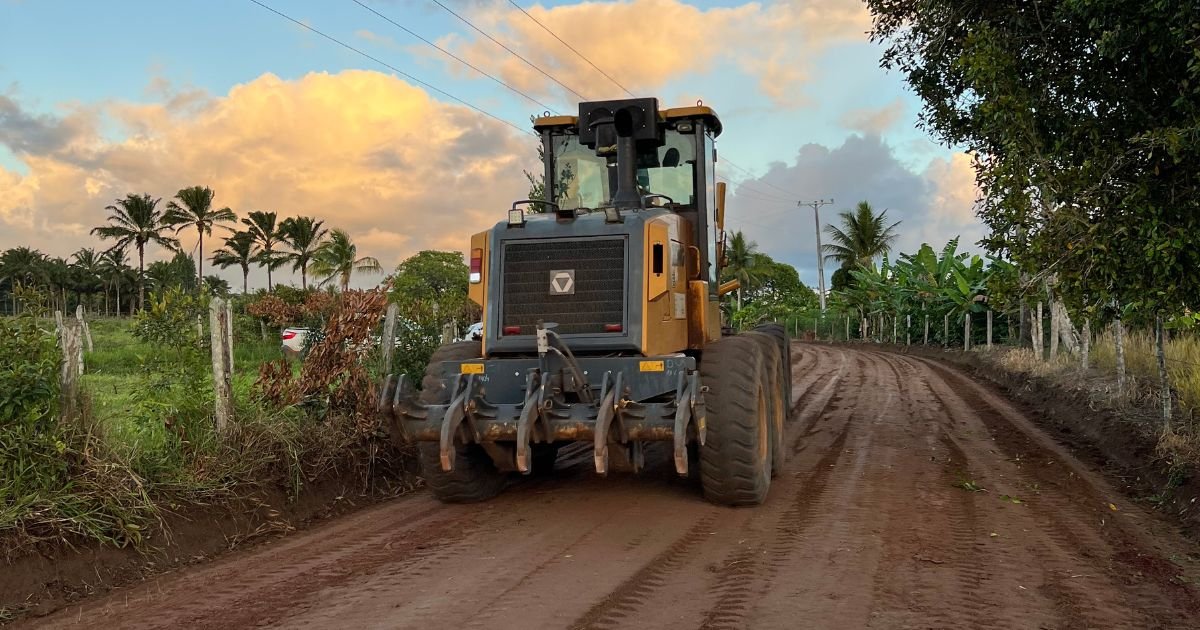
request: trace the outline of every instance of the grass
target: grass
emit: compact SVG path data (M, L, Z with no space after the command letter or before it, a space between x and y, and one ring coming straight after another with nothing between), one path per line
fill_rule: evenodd
M1134 330L1126 332L1124 340L1125 365L1128 381L1125 392L1119 392L1116 386L1116 357L1114 340L1111 332L1105 331L1094 340L1091 347L1091 371L1085 375L1080 369L1079 357L1061 353L1053 360L1040 360L1031 348L1014 348L992 355L992 360L1008 372L1050 379L1063 387L1085 389L1096 403L1123 407L1127 411L1138 409L1140 413L1124 413L1127 418L1138 417L1143 429L1157 436L1157 454L1174 467L1200 469L1200 357L1200 335L1189 331L1175 331L1168 339L1164 351L1172 393L1176 400L1173 422L1167 430L1158 418L1159 375L1152 333Z
M1192 415L1200 408L1200 337L1190 333L1177 333L1169 338L1164 349L1170 382L1182 408ZM1126 369L1128 374L1144 382L1158 383L1157 363L1152 335L1147 332L1134 331L1126 334L1124 340ZM1099 337L1094 345L1093 355L1096 366L1112 373L1116 368L1115 346L1111 333Z

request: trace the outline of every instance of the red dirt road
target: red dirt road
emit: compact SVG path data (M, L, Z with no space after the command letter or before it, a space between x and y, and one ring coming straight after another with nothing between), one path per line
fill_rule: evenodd
M790 460L763 507L737 510L706 505L693 485L675 478L664 451L661 465L643 476L594 477L587 450L561 459L555 478L521 481L491 503L445 507L423 493L364 510L280 541L77 605L35 622L47 627L194 628L279 627L300 628L927 628L1195 628L1200 618L1200 598L1185 581L1190 544L1047 438L1007 401L952 369L924 359L872 351L797 344L793 350L795 402L788 437Z

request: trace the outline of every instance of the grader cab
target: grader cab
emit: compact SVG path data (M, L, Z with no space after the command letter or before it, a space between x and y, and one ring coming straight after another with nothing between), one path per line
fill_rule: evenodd
M679 475L699 474L705 497L719 504L746 505L763 502L773 473L782 468L784 423L790 403L789 343L782 327L767 324L754 332L733 335L723 331L718 299L737 285L719 285L725 187L715 182L715 140L722 126L714 111L701 105L660 110L655 98L580 103L577 116L548 116L535 120L544 155L546 198L513 202L504 221L470 239L470 298L483 307L483 340L448 344L435 352L418 390L406 375L388 377L379 400L396 442L417 442L425 480L437 498L450 502L484 501L502 490L510 474L552 470L559 448L573 442L589 443L597 473L644 467L647 443L668 441Z

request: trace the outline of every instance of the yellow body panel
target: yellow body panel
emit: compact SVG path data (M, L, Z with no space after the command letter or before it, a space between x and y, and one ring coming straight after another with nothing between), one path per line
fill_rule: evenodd
M646 223L643 279L644 289L642 315L642 352L648 356L668 354L682 351L689 347L686 259L685 252L690 243L691 229L687 221L678 215L670 214L656 217ZM654 273L655 245L660 248L663 264L661 274Z

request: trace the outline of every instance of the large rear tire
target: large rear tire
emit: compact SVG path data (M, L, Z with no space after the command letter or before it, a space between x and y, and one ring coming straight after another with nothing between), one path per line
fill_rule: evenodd
M756 331L745 334L758 342L762 357L763 382L768 409L769 432L772 455L771 477L777 477L781 474L786 459L784 433L784 422L787 411L783 390L783 366L778 343L772 335Z
M783 395L786 402L785 415L785 421L789 415L792 402L792 368L790 338L785 327L781 324L772 322L758 325L755 330L769 335L775 338L780 348L783 365Z
M477 444L456 445L454 470L445 472L441 469L438 444L433 442L422 442L419 446L419 458L425 483L437 499L449 503L467 503L483 501L496 496L505 486L508 476L496 468L489 455ZM478 341L465 341L443 345L432 355L424 377L420 401L424 404L448 404L450 393L442 377L439 364L444 361L458 361L479 358L482 344Z
M762 354L758 342L750 336L732 336L711 343L704 349L700 369L703 384L709 389L704 396L707 409L707 434L705 443L700 449L701 484L706 498L713 503L734 506L761 504L769 491L771 464L770 433L766 385L762 368Z

